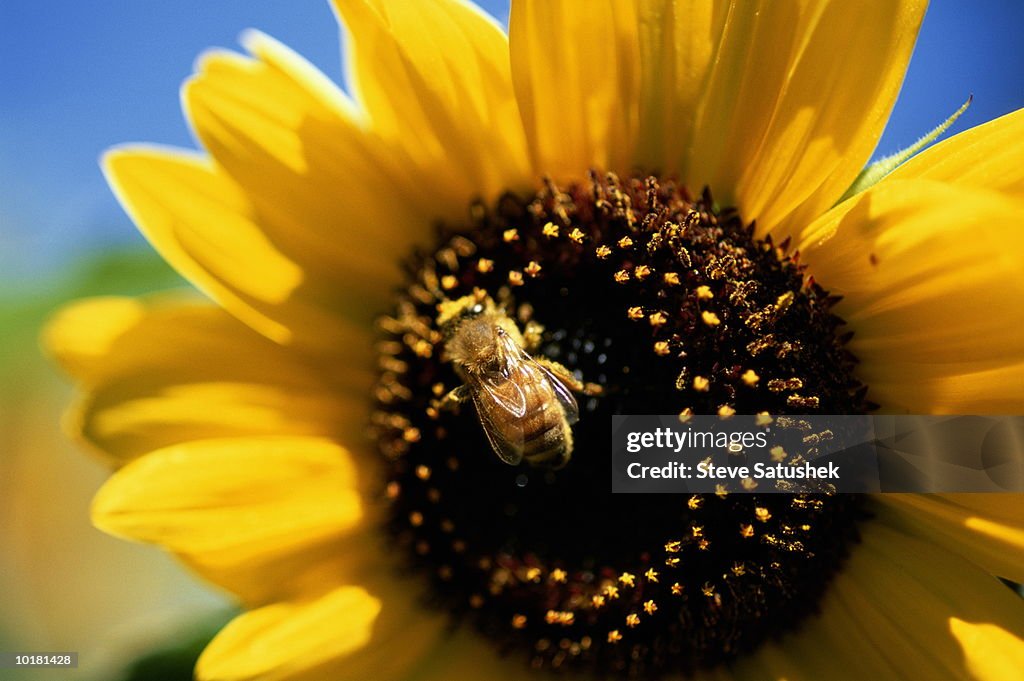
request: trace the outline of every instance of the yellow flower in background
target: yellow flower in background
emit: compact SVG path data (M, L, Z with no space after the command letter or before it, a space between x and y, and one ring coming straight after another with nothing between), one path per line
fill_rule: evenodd
M136 145L111 151L103 167L125 208L161 254L216 304L176 296L89 299L62 311L47 331L48 346L84 390L69 419L75 432L119 468L94 501L94 522L111 533L165 546L203 577L237 595L248 609L215 638L198 663L199 679L540 678L552 669L640 678L680 672L722 678L1007 678L1024 666L1024 605L995 576L1024 582L1024 517L1018 495L826 497L747 494L634 501L607 494L607 416L613 413L850 413L871 408L916 413L1020 413L1024 407L1024 256L1024 112L1014 113L934 146L861 194L834 206L867 163L895 100L924 10L923 2L633 3L513 2L508 37L493 20L463 2L336 1L348 32L351 98L287 48L256 32L244 39L251 56L210 52L182 92L186 112L208 155ZM600 397L581 396L573 459L562 471L506 466L495 458L470 408L451 414L439 400L460 383L446 357L435 306L478 289L505 305L521 327L537 324L537 352L603 387Z

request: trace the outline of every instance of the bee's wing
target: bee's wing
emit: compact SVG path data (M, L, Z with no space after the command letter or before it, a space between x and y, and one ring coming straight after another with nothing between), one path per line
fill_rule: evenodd
M526 414L527 406L526 394L518 381L522 373L519 368L513 366L509 375L498 373L485 374L476 381L477 394L483 394L498 408L506 412L518 420Z
M567 422L571 425L579 421L579 411L577 401L567 386L549 369L535 360L526 350L507 339L504 343L507 357L511 358L507 365L507 371L514 375L519 375L525 384L531 384L533 375L540 374L551 387L565 415Z
M478 417L492 447L501 460L510 465L518 465L523 457L524 434L521 420L526 411L526 398L521 388L514 382L501 375L485 376L474 382L472 393Z
M503 391L496 390L496 384L482 381L478 389L473 391L473 402L488 442L500 459L511 466L517 466L522 459L523 439L522 425L519 420L522 416L515 416L506 406L507 400L496 398L495 395L514 391L513 390ZM525 397L522 402L522 411L525 412ZM509 413L503 420L502 411ZM501 419L500 425L495 419Z
M557 399L564 411L567 422L571 425L575 423L579 420L579 411L577 401L567 386L550 370L537 362L530 357L529 362L542 372L550 384Z

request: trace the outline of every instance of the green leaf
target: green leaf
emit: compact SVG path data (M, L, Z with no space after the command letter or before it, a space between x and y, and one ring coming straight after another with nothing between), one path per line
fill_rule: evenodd
M200 654L215 634L238 613L233 610L226 610L193 623L186 629L182 629L172 635L172 640L168 641L166 646L154 650L130 663L118 681L193 681L193 670Z
M972 94L963 105L943 122L913 144L905 149L889 156L883 158L865 167L837 203L841 203L847 199L871 187L919 152L932 143L952 126L955 121L965 112L972 102Z

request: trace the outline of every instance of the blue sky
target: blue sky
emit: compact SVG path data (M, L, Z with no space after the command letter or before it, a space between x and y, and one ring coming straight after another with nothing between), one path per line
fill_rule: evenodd
M96 162L100 151L123 141L151 141L192 147L193 143L178 104L178 85L191 71L195 56L209 46L236 47L238 34L246 27L256 27L291 45L337 81L341 70L338 31L326 0L218 0L167 2L136 0L51 1L7 0L0 4L0 186L0 281L44 276L57 270L69 258L116 244L142 243L106 188ZM975 102L956 127L958 131L1024 106L1024 48L1019 37L1024 21L1024 3L1017 0L934 0L924 25L907 80L878 153L885 154L905 146L946 117L973 92ZM507 16L507 2L489 1L483 6L504 21Z

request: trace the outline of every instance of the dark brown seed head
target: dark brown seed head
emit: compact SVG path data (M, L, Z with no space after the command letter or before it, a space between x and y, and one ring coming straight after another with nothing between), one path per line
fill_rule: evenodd
M548 182L532 197L505 196L493 206L475 205L467 226L441 230L435 250L410 260L407 283L392 314L383 319L374 436L387 463L391 532L413 568L431 575L432 602L474 623L501 647L541 668L600 670L635 679L690 671L727 660L792 627L813 610L855 536L861 501L851 496L726 494L688 497L611 495L609 475L609 417L614 414L857 413L865 411L864 387L851 376L855 360L844 347L843 322L829 311L836 300L806 276L786 248L754 237L754 229L732 209L720 209L707 191L695 198L669 181L596 177L564 188ZM455 414L438 408L439 400L460 381L442 354L443 336L436 324L437 304L481 288L523 327L531 321L543 326L538 352L604 388L600 397L581 397L572 462L559 472L503 465L493 454L470 405Z

